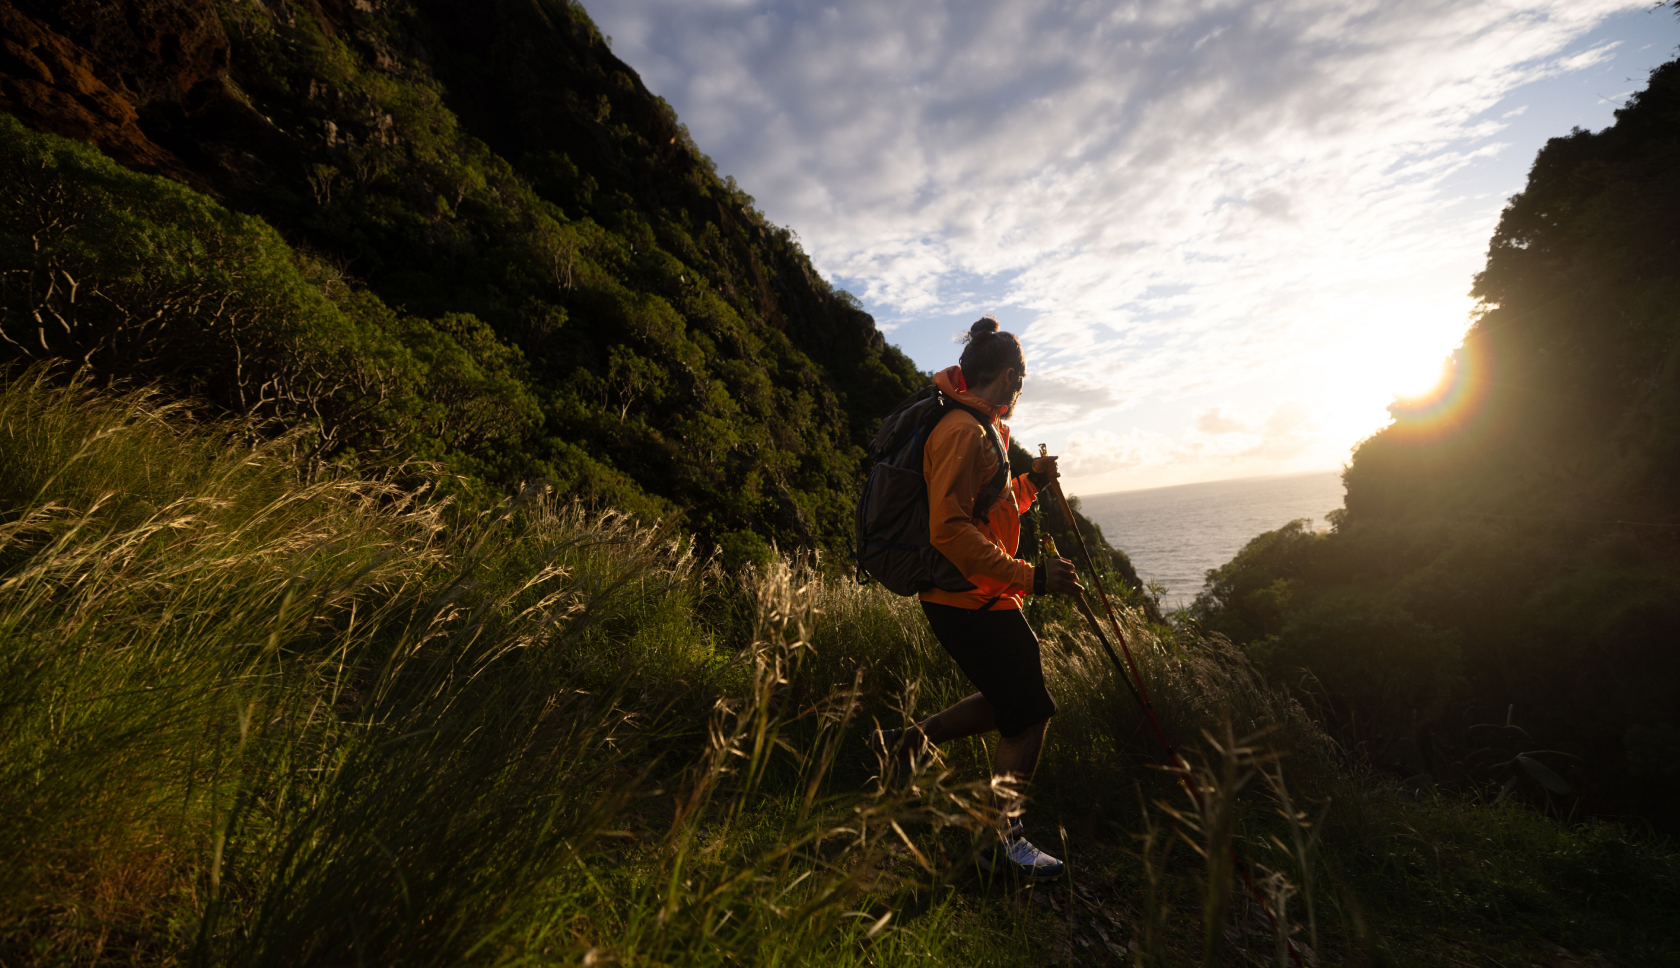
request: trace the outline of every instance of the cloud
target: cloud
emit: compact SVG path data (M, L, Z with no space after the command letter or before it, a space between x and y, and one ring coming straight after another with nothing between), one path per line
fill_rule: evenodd
M1433 273L1460 299L1497 214L1498 198L1465 208L1444 186L1503 145L1495 139L1521 111L1491 112L1507 93L1527 82L1605 62L1613 43L1570 54L1569 47L1611 12L1642 8L1648 0L1072 0L1031 4L1014 0L854 0L843 5L807 0L619 0L591 11L652 87L674 103L702 146L755 195L770 218L795 227L818 266L861 297L899 341L917 337L922 319L997 309L1023 321L1033 380L1016 423L1036 431L1070 430L1144 403L1192 398L1307 365L1350 330L1377 325L1356 309L1385 286L1401 293ZM1116 466L1191 451L1197 443L1115 434L1080 438ZM1288 435L1261 431L1280 448Z
M1242 421L1225 415L1220 407L1214 407L1199 413L1196 417L1194 425L1196 431L1204 434L1215 435L1233 433L1245 433L1249 431L1248 425Z
M1318 443L1329 426L1311 411L1297 401L1285 400L1261 420L1226 413L1223 407L1209 408L1198 413L1189 433L1176 437L1156 432L1136 430L1118 434L1106 430L1070 432L1061 456L1061 466L1065 474L1099 482L1122 474L1147 472L1156 477L1173 478L1173 471L1213 468L1227 476L1266 473L1271 465L1294 458Z
M1104 412L1115 408L1124 395L1114 387L1065 373L1039 375L1030 372L1023 385L1022 399L1013 418L1016 425L1038 427L1079 422L1079 418L1087 414Z
M1243 458L1271 461L1286 461L1307 450L1324 429L1306 407L1294 401L1285 401L1276 408L1261 427L1259 439L1251 449L1243 453Z
M1106 431L1091 433L1076 431L1070 435L1060 457L1059 466L1064 474L1091 477L1101 477L1124 471L1158 467L1172 460L1175 448L1172 439L1157 433L1135 431L1122 436Z

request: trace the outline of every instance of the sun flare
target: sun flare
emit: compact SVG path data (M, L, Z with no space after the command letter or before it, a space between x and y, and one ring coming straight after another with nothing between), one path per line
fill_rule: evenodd
M1431 360L1397 358L1393 366L1387 371L1386 389L1400 400L1413 400L1427 397L1439 389L1447 373L1446 358L1445 354L1436 356Z
M1395 304L1373 313L1370 324L1352 348L1358 357L1352 368L1367 383L1364 389L1402 400L1424 398L1438 391L1448 371L1447 361L1463 336L1468 314L1456 306Z

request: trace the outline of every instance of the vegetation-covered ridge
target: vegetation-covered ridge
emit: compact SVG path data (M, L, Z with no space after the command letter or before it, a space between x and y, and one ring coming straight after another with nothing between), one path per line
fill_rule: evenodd
M1344 475L1348 497L1331 533L1312 533L1300 522L1256 538L1230 563L1210 573L1208 589L1191 610L1201 627L1230 636L1278 680L1311 695L1341 742L1422 785L1523 797L1562 812L1635 815L1674 830L1680 820L1680 521L1680 248L1680 61L1658 68L1607 129L1552 139L1537 156L1524 191L1509 201L1473 290L1481 306L1439 394L1394 404L1392 424L1360 445Z
M21 54L0 64L0 106L36 130L96 145L135 175L73 145L8 124L2 137L7 189L0 225L6 284L0 330L13 357L69 359L102 377L157 381L227 410L312 429L299 443L326 461L384 460L395 453L437 459L498 491L542 478L567 494L650 515L684 511L685 525L745 560L768 560L769 546L842 549L861 451L879 419L923 379L850 298L820 278L789 232L768 223L732 179L721 178L668 108L611 52L580 6L558 0L123 0L19 0L0 12L0 29Z
M1322 964L1672 965L1680 957L1674 848L1616 823L1562 821L1515 801L1567 806L1592 776L1563 755L1610 741L1635 781L1587 792L1619 797L1668 789L1664 701L1673 550L1644 531L1558 524L1559 506L1588 499L1643 527L1671 523L1670 387L1673 70L1606 132L1553 143L1479 282L1490 307L1458 362L1477 387L1544 386L1427 422L1420 409L1360 448L1336 534L1272 533L1221 572L1197 611L1204 626L1163 624L1120 553L1103 556L1126 585L1124 623L1157 709L1205 795L1198 811L1161 769L1140 711L1067 602L1031 603L1058 709L1026 812L1029 833L1072 867L1068 882L1031 888L975 872L1000 808L984 738L954 744L901 779L865 753L864 734L942 707L970 690L910 601L838 577L817 552L841 550L863 441L921 376L699 150L573 3L545 0L12 0L0 21L0 336L9 356L0 408L0 964L1287 964L1286 939L1233 888L1225 847L1240 848L1290 939ZM1405 784L1363 766L1414 759ZM1490 720L1458 747L1451 716ZM1024 544L1065 524L1041 509ZM1629 667L1649 674L1634 692L1616 690Z

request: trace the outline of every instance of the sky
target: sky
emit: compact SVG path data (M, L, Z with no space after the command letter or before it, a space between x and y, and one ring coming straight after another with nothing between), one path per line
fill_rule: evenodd
M1507 197L1521 190L1536 151L1551 137L1612 124L1613 112L1680 43L1680 21L1648 0L1281 0L846 0L597 0L588 9L619 55L674 107L696 141L774 222L791 228L821 273L859 298L884 332L925 371L956 362L956 336L985 313L1022 338L1029 365L1024 395L1010 423L1017 440L1059 453L1068 489L1084 494L1342 467L1357 442L1385 425L1394 395L1426 391L1471 320L1470 288Z

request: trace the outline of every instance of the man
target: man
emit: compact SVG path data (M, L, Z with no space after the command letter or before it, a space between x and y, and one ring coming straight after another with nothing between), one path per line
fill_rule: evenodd
M1020 609L1023 595L1081 591L1071 562L1056 558L1037 568L1013 556L1018 546L1021 513L1031 505L1039 488L1057 476L1056 457L1039 458L1030 473L1010 479L988 509L975 506L998 472L999 448L1007 455L1008 429L999 418L1009 414L1020 396L1026 367L1020 341L989 317L972 325L958 364L935 375L935 383L944 394L990 418L987 426L957 407L943 417L927 437L922 470L928 494L931 543L976 586L968 592L924 591L919 596L934 634L978 691L908 729L883 731L878 741L903 764L926 744L938 744L996 730L999 734L993 772L1018 789L1032 779L1055 703L1045 687L1038 640ZM1023 834L1018 803L1004 805L1000 819L1001 842L980 859L988 871L1002 865L1034 879L1060 876L1063 862L1037 849Z

